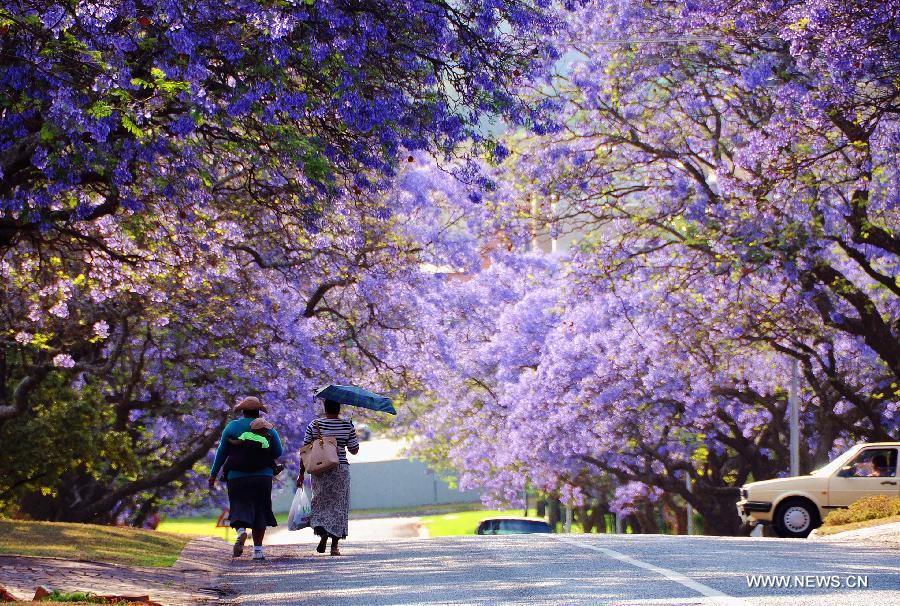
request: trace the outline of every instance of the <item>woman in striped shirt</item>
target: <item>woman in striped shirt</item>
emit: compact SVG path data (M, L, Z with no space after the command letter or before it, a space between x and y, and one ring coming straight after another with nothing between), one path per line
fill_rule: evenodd
M336 437L338 456L340 464L328 471L311 477L313 495L311 503L311 524L316 535L321 536L316 551L324 554L328 537L332 538L331 555L336 556L341 555L338 546L338 541L347 537L350 494L350 479L349 464L346 453L357 454L359 449L359 442L352 422L339 418L340 404L330 400L324 400L325 416L317 418L307 427L304 439L304 445L312 443L318 436L316 425L323 436ZM304 479L305 471L302 467L296 485L301 486Z

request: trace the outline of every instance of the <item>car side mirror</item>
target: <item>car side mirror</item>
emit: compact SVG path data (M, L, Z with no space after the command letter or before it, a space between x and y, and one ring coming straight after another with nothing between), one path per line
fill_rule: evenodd
M853 474L853 467L852 465L849 465L842 467L839 473L839 477L851 477Z

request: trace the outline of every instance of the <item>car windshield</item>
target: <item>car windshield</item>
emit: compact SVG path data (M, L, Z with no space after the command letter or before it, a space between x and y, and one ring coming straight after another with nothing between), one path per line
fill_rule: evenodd
M821 476L830 476L845 465L848 460L858 452L858 448L854 447L839 456L824 466L813 471L812 471L810 475Z

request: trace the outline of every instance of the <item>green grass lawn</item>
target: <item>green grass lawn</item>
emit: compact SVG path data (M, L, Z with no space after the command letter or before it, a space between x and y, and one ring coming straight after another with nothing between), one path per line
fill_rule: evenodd
M478 524L484 518L496 516L521 516L522 510L499 511L477 510L460 511L460 506L431 506L428 511L440 510L446 507L449 513L421 516L422 523L426 525L431 536L453 536L474 534ZM217 517L186 517L184 518L167 518L159 525L158 530L164 532L200 536L209 536L226 539L226 529L215 527ZM370 515L405 514L416 515L415 507L378 510L362 510L351 512L350 519L354 519L354 514L363 517ZM287 523L287 512L275 514L280 525ZM228 540L234 539L234 530L228 529Z
M495 516L502 516L521 515L522 511L475 510L450 513L438 515L425 516L421 517L421 523L425 526L432 537L447 536L474 535L480 520Z
M449 504L425 505L420 506L370 509L351 510L349 516L350 520L357 519L363 519L375 517L408 516L435 515L447 513L455 513L463 511L483 511L484 509L480 503L453 503Z
M423 516L420 521L428 529L429 535L433 537L448 536L474 535L480 521L486 518L497 517L519 517L524 512L520 509L506 511L495 510L462 511L438 515Z
M179 534L198 536L210 536L224 538L226 528L216 528L217 517L206 517L198 516L196 517L172 518L165 518L159 525L157 531Z
M5 554L69 558L138 566L165 567L173 565L190 537L183 535L124 527L120 527L80 524L0 520L0 553Z
M421 521L428 529L430 536L449 536L474 535L479 522L486 518L498 516L521 516L523 512L519 509L502 511L498 510L468 509L477 505L454 504L456 505L432 506L420 509L429 511L448 509L447 513L421 516ZM187 517L183 518L166 518L157 529L164 532L200 536L210 536L231 541L234 537L234 530L228 529L226 537L226 529L215 527L217 517ZM417 515L416 508L399 508L393 509L352 511L349 519L377 516L386 516L393 513L400 515ZM287 512L275 514L280 526L287 524ZM579 524L573 522L572 533L579 533L583 530Z
M167 518L161 522L157 530L163 532L185 535L202 536L209 536L229 540L233 540L235 536L234 530L229 528L216 528L217 517L211 517L195 516L197 517ZM275 514L279 525L286 525L287 521L287 512Z
M111 600L100 597L96 593L79 591L75 592L67 592L53 591L53 593L39 601L21 602L2 602L1 604L15 604L16 606L37 605L46 605L51 604L55 606L86 606L100 604L104 604L107 606L129 606L141 604L141 602L126 600Z
M448 536L474 535L480 521L486 518L497 517L521 517L523 512L520 508L513 510L492 510L460 511L438 515L421 516L421 523L428 529L429 535L433 537ZM583 533L583 527L576 522L572 522L572 533Z

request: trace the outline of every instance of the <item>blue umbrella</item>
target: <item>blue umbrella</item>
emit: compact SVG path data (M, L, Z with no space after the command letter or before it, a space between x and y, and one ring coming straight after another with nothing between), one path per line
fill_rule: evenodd
M321 388L315 393L316 397L335 401L343 405L347 405L359 407L381 412L386 412L396 415L397 413L390 399L386 397L356 386L342 385L331 384Z

